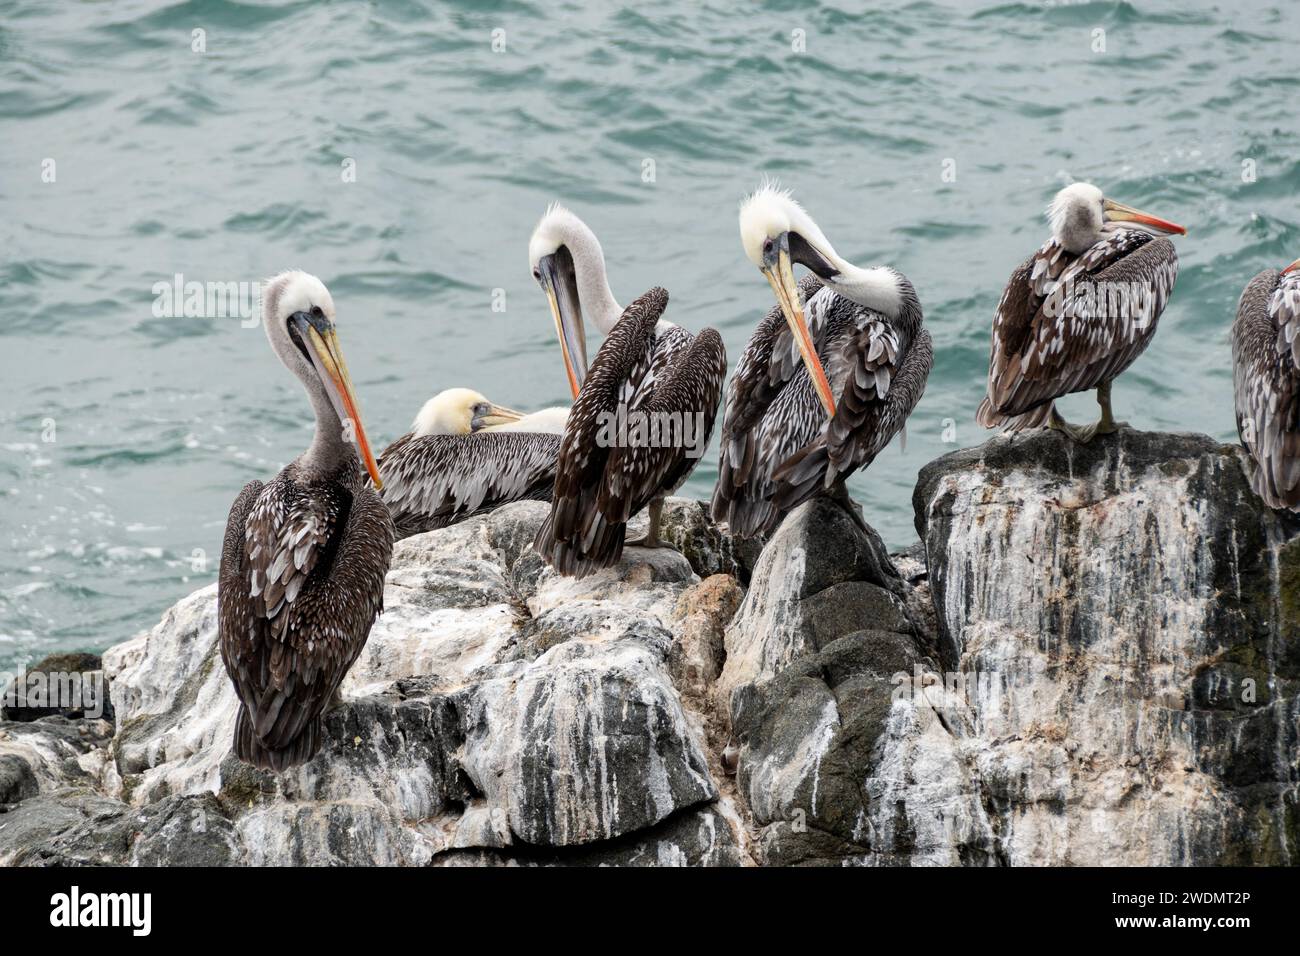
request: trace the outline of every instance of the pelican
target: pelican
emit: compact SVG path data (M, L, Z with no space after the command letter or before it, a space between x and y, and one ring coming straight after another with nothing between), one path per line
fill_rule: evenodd
M413 421L411 431L394 441L380 455L379 463L386 480L382 495L394 522L398 539L446 526L516 500L549 500L567 409L553 407L528 415L497 405L472 389L452 388L439 393L425 403Z
M423 405L412 424L412 432L418 435L465 435L481 431L541 432L562 435L569 411L567 407L549 407L533 413L524 413L493 403L480 393L468 388L456 387L442 390Z
M914 288L907 278L888 266L861 268L841 258L808 213L786 191L767 183L743 202L738 220L746 257L766 275L778 304L756 328L738 362L727 397L721 443L719 476L711 503L714 519L727 524L732 533L748 538L772 531L791 508L823 492L841 503L858 524L864 521L848 499L844 481L857 470L868 466L903 427L923 394L932 362L932 344ZM813 273L795 286L793 263L801 263Z
M645 537L625 544L658 547L662 504L692 473L710 438L726 372L725 348L717 331L708 327L695 335L662 317L669 297L661 287L650 290L623 310L608 286L603 253L594 233L574 214L555 203L537 225L529 244L530 268L550 304L574 401L563 436L550 513L534 541L537 550L559 573L579 577L616 563L621 558L627 521L649 506L649 528ZM587 369L584 319L588 319L607 337Z
M288 271L268 281L263 297L262 325L278 359L303 382L317 421L312 445L267 484L254 480L245 486L230 511L223 544L218 584L218 622L222 659L240 702L233 749L236 757L259 768L280 771L311 759L321 746L321 715L364 645L377 614L382 611L384 579L391 560L394 526L376 490L383 484L362 425L352 384L334 327L335 308L329 292L316 276Z
M1252 487L1270 508L1300 509L1300 258L1282 270L1268 269L1255 276L1243 290L1232 330L1235 411L1240 439L1255 464L1251 477Z
M1171 241L1156 235L1187 234L1183 227L1106 198L1094 184L1076 183L1061 190L1046 210L1053 236L1011 274L994 316L987 393L975 416L981 425L1011 431L1046 425L1082 442L1119 429L1111 410L1111 384L1148 346L1177 277L1177 252ZM1069 425L1054 408L1055 398L1095 388L1101 413L1099 421L1084 427Z

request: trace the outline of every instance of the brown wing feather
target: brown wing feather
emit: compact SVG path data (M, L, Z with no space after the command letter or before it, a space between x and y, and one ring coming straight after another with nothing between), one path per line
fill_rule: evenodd
M1177 255L1172 243L1137 230L1122 230L1100 242L1073 259L1053 239L1014 274L995 317L988 394L977 416L984 425L1008 424L1010 420L1040 410L1057 397L1094 388L1118 375L1146 349L1177 277ZM1023 292L1027 280L1031 295Z
M554 481L561 438L554 434L486 431L468 435L404 435L385 448L378 461L386 483L381 495L393 518L398 539L449 525L516 500L549 500Z
M1300 274L1283 275L1276 270L1265 270L1251 280L1242 293L1232 331L1235 410L1239 436L1255 464L1251 477L1253 489L1271 508L1300 508Z
M612 493L604 481L610 454L609 444L598 440L608 415L616 414L626 384L637 369L648 369L655 340L655 326L669 301L665 289L654 288L629 305L597 353L569 415L560 448L550 514L538 532L534 545L543 558L563 574L581 574L596 569L592 562L607 561L610 554L621 553L624 520L622 494Z
M702 453L711 436L726 375L726 353L721 337L714 329L706 328L682 351L678 352L660 373L648 402L636 403L635 410L646 413L654 421L664 422L679 421L692 429L696 448ZM674 492L697 466L699 458L688 455L682 441L672 441L668 444L635 444L612 449L605 472L604 488L609 500L609 512L619 515L623 524L653 500ZM678 438L685 438L685 432L678 432ZM699 432L693 431L698 421Z
M320 714L364 645L375 617L382 609L383 583L391 558L394 525L378 496L360 480L353 462L330 480L299 483L292 465L255 494L248 485L232 512L223 553L219 605L222 657L242 704L234 742L237 757L259 766L278 771L311 758L320 746Z
M734 533L750 536L773 521L770 474L772 466L802 446L802 440L787 448L772 449L774 439L794 436L789 430L777 433L763 426L769 412L780 401L785 412L780 418L784 421L793 420L792 408L806 404L806 399L814 395L804 365L797 360L791 334L780 307L773 307L756 327L738 361L727 392L719 454L719 474L710 506L714 520L727 523ZM802 300L807 304L823 285L816 276L808 274L798 282Z
M848 367L834 417L822 434L779 467L774 476L777 486L774 501L777 508L786 512L871 463L901 429L924 393L933 361L932 341L928 331L922 328L910 344L900 343L896 329L878 320L854 330L841 347L841 359Z

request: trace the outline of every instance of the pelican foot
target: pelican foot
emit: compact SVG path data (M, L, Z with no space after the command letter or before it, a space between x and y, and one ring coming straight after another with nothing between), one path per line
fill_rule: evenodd
M1086 444L1095 436L1097 426L1100 422L1089 425L1075 425L1066 421L1053 406L1048 418L1044 423L1044 427L1062 433L1077 443Z
M1127 426L1127 422L1108 421L1103 419L1088 425L1080 426L1063 423L1053 426L1080 444L1090 443L1096 437L1116 432L1120 429Z
M649 504L649 520L647 533L638 539L625 540L624 546L642 547L647 549L666 547L665 543L660 540L659 531L663 505L663 499L656 499Z

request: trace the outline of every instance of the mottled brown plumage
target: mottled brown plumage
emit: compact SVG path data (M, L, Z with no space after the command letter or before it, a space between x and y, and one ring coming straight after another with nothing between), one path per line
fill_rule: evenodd
M362 469L358 446L371 473L378 475L360 422L350 418L356 402L333 328L333 303L320 281L301 273L287 273L269 281L263 300L263 327L278 358L302 380L317 415L313 445L269 483L250 482L231 508L224 538L218 586L219 643L223 661L240 701L233 751L238 758L260 768L280 771L310 759L321 746L321 715L363 647L376 615L382 610L384 578L391 559L394 531L388 512Z
M1232 330L1235 411L1239 435L1252 460L1251 484L1258 495L1273 509L1300 509L1300 270L1283 273L1271 268L1260 273L1243 289Z
M994 318L987 394L976 415L980 425L1018 430L1043 424L1050 415L1054 398L1095 388L1114 379L1132 364L1150 343L1177 276L1177 255L1173 242L1136 230L1119 230L1076 256L1054 239L1050 240L1011 274Z
M583 576L616 563L622 555L626 525L640 510L677 490L698 463L680 443L656 448L645 442L610 443L609 423L622 406L629 415L646 413L647 419L663 421L665 415L698 416L704 431L698 437L700 450L708 446L726 372L726 353L717 331L705 328L697 337L670 323L659 323L668 301L667 292L656 287L629 305L598 351L570 413L560 450L550 514L536 536L535 547L545 560L564 575Z
M399 539L443 527L516 500L550 500L561 442L560 435L534 432L484 431L465 435L403 435L385 449L379 460L385 484L382 496L391 513Z
M770 533L790 510L817 494L829 491L872 461L900 431L923 394L933 359L931 337L922 324L921 308L909 281L897 274L900 305L895 319L856 303L826 287L813 275L799 282L811 336L837 400L835 417L827 419L780 307L774 308L756 329L732 376L724 417L718 478L712 501L713 516L742 538Z
M822 493L841 503L856 522L866 523L849 499L845 481L858 469L868 466L901 430L924 393L933 352L916 291L908 279L890 266L859 267L840 256L812 217L784 189L769 181L744 200L737 219L744 253L766 278L778 302L753 333L740 359L728 393L720 451L719 477L712 499L712 516L739 537L755 537L772 531L790 510ZM801 265L812 273L796 284L793 266Z
M224 541L219 583L219 623L222 657L241 702L234 743L235 756L255 766L279 771L310 759L320 748L320 716L363 647L373 621L382 610L384 577L391 559L394 531L388 512L353 459L332 475L310 476L295 462L268 484L248 483L231 510Z

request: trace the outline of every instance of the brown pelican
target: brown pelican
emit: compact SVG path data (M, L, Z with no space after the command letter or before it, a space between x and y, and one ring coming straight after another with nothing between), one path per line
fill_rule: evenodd
M321 745L321 715L365 643L375 617L382 610L384 579L391 559L394 531L388 512L365 475L381 488L379 469L369 447L335 329L331 295L316 277L300 272L286 272L270 280L263 294L262 322L274 353L304 384L315 413L316 427L311 446L267 484L255 480L246 485L231 509L223 543L218 590L219 636L223 661L240 701L234 744L235 756L258 767L279 771L311 759Z
M976 415L979 424L1011 431L1046 424L1084 442L1118 428L1110 408L1111 384L1147 347L1177 277L1177 254L1173 243L1154 234L1187 234L1183 227L1105 198L1100 188L1078 182L1059 191L1047 210L1053 236L1013 272L1001 297L993 323L987 394ZM1066 423L1054 409L1054 398L1096 387L1102 418L1091 426L1077 427Z
M536 227L529 246L530 267L549 300L575 401L563 436L550 513L534 541L539 554L562 574L582 576L616 563L621 558L627 521L649 506L649 530L644 538L626 544L657 547L663 499L677 489L692 472L711 435L726 369L725 350L719 333L707 327L696 336L662 317L669 299L664 289L652 289L623 310L614 299L608 285L603 254L595 235L576 215L553 204ZM586 367L584 317L607 336L588 371Z
M744 200L738 220L745 253L767 278L779 303L757 327L738 363L727 396L720 453L720 471L711 506L715 520L726 522L732 533L748 537L771 531L789 510L819 493L828 493L843 504L858 523L863 520L848 501L844 481L859 468L867 467L900 431L923 393L932 363L932 344L915 291L908 279L890 267L859 268L839 256L813 220L787 192L769 183ZM797 261L813 272L796 287L792 267Z
M520 499L549 500L567 409L553 408L528 415L494 404L473 389L447 389L427 401L413 421L412 430L389 445L378 459L386 481L382 496L391 514L398 539L449 525L468 517Z
M1255 276L1243 290L1232 330L1235 407L1239 436L1255 464L1251 479L1254 490L1272 508L1300 509L1300 258L1282 270L1268 269Z
M536 432L562 434L570 410L566 407L550 407L529 414L497 405L473 389L457 387L443 390L423 404L412 424L412 432L418 435L464 435L481 431Z

